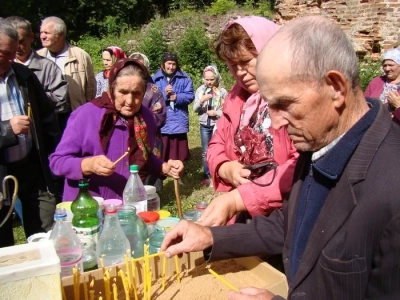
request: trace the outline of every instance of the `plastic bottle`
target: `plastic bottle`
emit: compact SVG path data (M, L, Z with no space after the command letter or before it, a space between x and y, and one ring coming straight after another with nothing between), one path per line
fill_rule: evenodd
M97 269L97 259L94 241L93 240L92 238L88 238L84 237L80 239L81 241L82 248L83 252L83 260L82 258L83 264L83 268L85 272Z
M105 218L102 232L99 240L96 247L96 253L98 264L101 267L100 258L103 258L104 266L107 267L118 264L124 262L124 256L126 253L129 257L131 252L130 244L123 231L117 216L117 208L113 205L108 205L105 209Z
M123 192L124 205L130 205L135 206L137 214L138 213L143 211L147 211L147 194L142 182L139 176L138 171L139 170L138 165L130 165L130 175L127 183Z
M55 249L60 259L61 267L61 277L64 277L73 275L73 269L76 265L80 271L83 272L82 257L82 250L80 241L78 237L74 231L71 227L70 224L66 223L67 215L65 208L57 208L54 215L55 223L52 229L50 236L50 240L53 240Z
M147 210L150 211L156 211L160 210L160 198L157 193L155 187L150 185L144 185L145 191L146 189L147 199Z
M133 252L133 258L143 257L143 248L144 244L148 237L148 233L146 224L141 218L136 215L136 211L135 207L131 206L123 206L118 208L117 214L122 230L127 238L130 244L131 249Z
M99 236L100 220L99 222L98 213L99 207L98 203L90 194L88 188L89 185L87 179L83 179L79 181L79 192L76 198L73 202L71 206L71 210L73 214L72 225L73 228L79 237L81 238L85 237L93 239L93 243L96 244Z

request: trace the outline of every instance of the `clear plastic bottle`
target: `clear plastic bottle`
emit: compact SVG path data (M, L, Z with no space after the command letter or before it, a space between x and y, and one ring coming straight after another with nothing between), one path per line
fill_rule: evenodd
M113 205L108 205L105 209L105 218L102 232L99 240L96 247L96 254L99 267L101 265L100 258L103 258L104 266L107 267L118 264L124 262L124 255L128 254L129 257L131 252L130 244L123 231L117 216L117 208Z
M94 241L90 238L89 238L84 237L80 239L81 241L82 248L83 252L83 268L85 272L97 269L97 259Z
M138 172L139 170L138 165L130 165L130 175L128 179L127 183L123 192L123 199L125 205L130 205L135 206L137 214L138 213L143 211L147 211L147 194L142 182L139 176Z
M65 208L57 208L54 216L55 222L50 235L50 240L53 240L56 252L60 259L61 267L61 277L64 277L73 275L73 269L76 265L82 273L83 272L82 257L83 252L81 246L80 240L70 225L71 224L66 223L67 214Z
M136 215L136 211L135 207L126 205L118 208L117 214L122 229L130 244L131 249L133 252L133 257L136 258L144 256L143 249L144 244L148 237L148 233L146 224L141 218Z

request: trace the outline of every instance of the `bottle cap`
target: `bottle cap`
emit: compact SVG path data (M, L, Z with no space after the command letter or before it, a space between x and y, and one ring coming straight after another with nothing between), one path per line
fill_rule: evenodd
M108 204L105 208L105 210L106 214L115 214L117 211L117 209L115 205L111 204L109 206Z
M146 223L153 223L159 220L160 216L159 215L157 212L149 211L146 211L138 213L138 217L139 215L143 220Z
M144 187L146 191L147 195L157 194L156 193L156 188L154 186L148 185L144 185Z
M131 173L133 171L139 171L139 169L138 165L130 165L130 169Z
M67 214L65 208L56 208L55 212L54 219L59 219L66 218L67 216Z
M201 202L197 202L196 205L196 209L199 210L203 210L207 208L208 204L208 203L204 201L199 201Z
M156 212L159 214L160 220L163 219L167 218L171 216L171 213L168 211L164 210L160 210Z
M178 218L173 217L169 217L161 220L158 220L156 224L156 229L161 230L163 230L168 231L174 227L179 223L180 219Z
M109 205L114 205L116 207L122 206L123 202L122 200L118 199L106 199L108 200L104 200L104 205L105 207Z
M79 179L78 187L87 187L89 184L87 180L88 179L81 179L80 181Z
M103 206L104 205L104 201L105 201L103 197L97 196L93 196L94 199L98 202L99 206Z

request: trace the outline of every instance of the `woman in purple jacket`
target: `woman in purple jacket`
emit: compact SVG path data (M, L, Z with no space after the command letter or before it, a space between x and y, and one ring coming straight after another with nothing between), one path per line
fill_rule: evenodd
M75 110L71 115L61 141L56 150L50 157L50 166L54 174L58 176L64 176L66 179L63 197L63 201L73 201L77 194L78 181L84 177L90 177L90 184L89 188L92 194L108 199L114 198L122 199L123 190L129 175L129 165L134 164L139 165L139 175L143 181L150 174L161 177L167 175L177 178L183 169L183 163L178 160L171 160L163 163L153 152L155 135L157 130L154 117L151 111L142 104L148 77L148 72L145 66L137 60L131 59L124 59L116 62L110 71L109 82L110 88L108 92ZM122 155L129 149L129 154L121 161L116 164L112 163Z

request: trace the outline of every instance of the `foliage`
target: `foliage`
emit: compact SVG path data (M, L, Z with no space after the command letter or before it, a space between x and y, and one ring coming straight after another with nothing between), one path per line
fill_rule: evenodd
M365 90L371 80L375 77L379 76L383 74L381 66L381 61L374 61L370 59L365 59L367 60L361 60L359 63L359 73L361 85L363 89L364 90Z
M216 0L216 1L211 4L211 5L207 10L207 12L214 16L221 15L225 14L226 13L230 10L234 9L236 6L237 5L235 1L231 0Z
M273 12L274 2L273 4L271 0L261 0L256 4L257 8L254 14L258 15L263 16L269 19L272 19L273 17Z
M168 50L168 46L165 38L163 35L163 29L160 23L155 22L150 25L149 26L146 32L142 34L139 45L137 47L137 51L142 53L146 55L150 62L150 73L153 74L159 69L160 65L160 61L164 53Z

